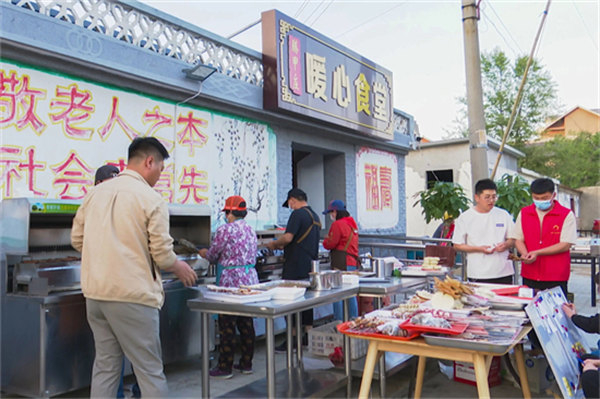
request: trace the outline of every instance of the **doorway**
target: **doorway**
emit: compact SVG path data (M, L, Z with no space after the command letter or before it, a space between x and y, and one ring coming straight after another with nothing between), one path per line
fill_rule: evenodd
M340 199L347 204L345 154L340 152L327 149L297 144L292 145L292 186L300 188L306 192L309 204L319 216L323 227L322 235L326 234L332 222L322 214L331 200Z

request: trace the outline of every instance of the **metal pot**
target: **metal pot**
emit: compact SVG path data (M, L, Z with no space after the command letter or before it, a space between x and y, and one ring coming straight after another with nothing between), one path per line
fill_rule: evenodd
M338 288L342 286L342 272L335 270L328 270L330 271L313 272L309 273L310 277L311 285L312 290L326 290L334 288Z

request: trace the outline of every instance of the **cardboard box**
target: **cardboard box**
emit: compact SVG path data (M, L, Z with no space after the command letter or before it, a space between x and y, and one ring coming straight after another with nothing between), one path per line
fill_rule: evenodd
M472 385L476 385L476 381L473 363L466 363L455 361L454 364L454 380L460 382ZM489 388L500 384L502 380L500 372L501 368L501 357L495 356L492 359L488 376L488 382Z
M555 379L552 371L544 355L532 356L525 354L525 364L531 392L538 393L542 393L553 384Z

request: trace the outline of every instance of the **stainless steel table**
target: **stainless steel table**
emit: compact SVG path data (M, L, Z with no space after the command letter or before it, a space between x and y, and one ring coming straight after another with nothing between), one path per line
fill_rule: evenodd
M353 286L345 285L338 289L319 291L307 290L305 296L293 301L270 301L242 304L223 302L201 298L189 300L188 305L191 310L201 312L202 373L202 398L209 398L210 394L209 379L209 352L208 347L209 339L208 332L209 314L218 314L264 318L266 326L266 393L268 398L280 397L281 393L276 396L276 384L274 355L274 318L285 316L287 320L287 369L292 370L292 315L296 315L298 331L301 330L301 312L317 306L344 300L344 320L348 319L348 299L358 294L359 286ZM351 358L349 337L344 335L345 368L348 395L350 394L351 384L350 362ZM302 334L297 334L297 363L301 366L302 358ZM251 396L251 388L249 383L248 394L243 396ZM207 287L200 287L199 289L202 293ZM287 383L291 382L290 376ZM262 397L266 394L262 392ZM250 385L258 385L254 383Z
M359 286L359 295L364 296L371 296L376 298L376 308L378 309L382 307L382 300L384 296L406 293L420 289L425 288L428 283L427 277L404 277L400 278L390 277L386 283L361 283ZM384 352L379 359L379 373L380 395L381 397L385 397L386 385L386 357Z

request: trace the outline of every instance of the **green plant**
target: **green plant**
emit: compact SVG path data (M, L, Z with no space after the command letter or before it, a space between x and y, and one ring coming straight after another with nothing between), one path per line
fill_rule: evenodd
M419 199L412 205L415 206L419 203L422 208L422 213L425 217L427 223L433 220L441 220L448 225L463 211L469 208L469 200L466 196L462 187L454 183L448 182L435 182L433 186L426 190L418 192L415 196L419 196Z
M532 204L528 182L523 178L517 175L515 177L508 174L504 174L500 180L496 181L498 199L495 205L506 210L516 219L522 207Z

